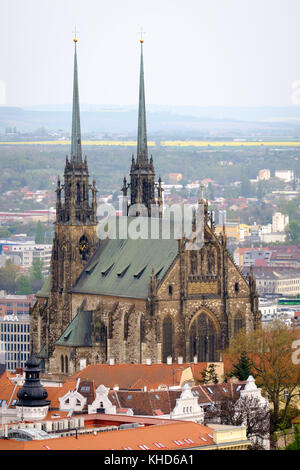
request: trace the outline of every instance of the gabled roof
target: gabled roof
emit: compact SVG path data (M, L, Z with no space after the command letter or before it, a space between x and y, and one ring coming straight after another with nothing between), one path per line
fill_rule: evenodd
M117 364L113 365L105 364L92 364L73 375L73 378L81 377L81 380L94 380L96 388L102 384L110 388L117 386L121 389L125 390L142 389L146 386L153 389L157 388L161 385L171 386L180 384L182 372L191 367L189 363L183 364L173 363L172 365L162 364L153 364L149 365L143 364ZM202 363L202 368L205 369L207 363ZM191 372L189 377L192 378Z
M77 314L72 321L64 331L58 340L55 344L58 345L77 347L84 346L92 346L91 328L92 326L92 311L86 311L80 308Z
M107 239L102 242L76 282L71 292L85 294L96 294L121 297L141 299L146 299L148 296L149 285L153 269L158 281L162 280L176 258L178 253L178 240L173 238L169 239L122 239Z

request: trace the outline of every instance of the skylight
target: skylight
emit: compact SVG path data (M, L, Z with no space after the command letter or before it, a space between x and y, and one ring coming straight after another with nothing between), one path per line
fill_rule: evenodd
M185 438L184 441L189 444L194 444L194 441L193 440L189 438Z
M212 394L213 394L213 392L210 387L207 387L209 392Z
M180 440L174 440L174 441L177 446L180 446L185 445L183 444L185 443Z
M155 442L154 445L159 448L165 448L165 445L159 442Z

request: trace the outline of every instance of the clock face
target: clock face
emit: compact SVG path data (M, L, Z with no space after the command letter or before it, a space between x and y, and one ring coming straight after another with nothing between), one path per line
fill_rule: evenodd
M89 241L85 238L81 240L80 239L79 248L80 252L83 253L87 252L89 247L88 242Z

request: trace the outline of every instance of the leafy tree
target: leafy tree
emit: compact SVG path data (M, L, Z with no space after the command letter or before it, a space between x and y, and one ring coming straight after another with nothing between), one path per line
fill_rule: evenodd
M30 269L31 279L34 280L41 280L43 279L43 275L42 271L43 267L43 260L37 258L33 260L31 270Z
M16 290L16 281L20 268L12 263L11 258L6 261L5 267L1 268L0 271L0 289L6 290L5 291L9 294L15 294Z
M300 241L300 223L296 220L292 220L289 224L287 231L290 239L292 242L296 243Z
M206 414L206 419L209 426L209 423L219 422L221 424L235 426L246 426L246 434L248 439L252 441L251 450L262 450L263 448L261 444L262 440L269 436L270 428L270 413L269 406L266 404L262 405L258 397L250 396L241 398L239 395L235 396L227 397L221 401L213 405Z
M236 364L233 365L233 369L230 375L233 376L237 377L239 380L243 381L247 380L250 375L253 375L252 368L253 364L251 360L248 357L246 351L242 351L239 360Z
M1 228L0 231L0 238L7 238L11 237L11 232L6 228Z
M295 432L294 434L295 438L294 442L288 445L285 450L300 450L300 429L299 425L295 425Z
M216 384L218 383L218 379L215 367L215 366L213 363L209 365L207 369L201 372L202 379L199 379L199 382L205 384L212 383Z
M257 188L257 197L259 200L263 200L262 199L265 193L265 189L264 184L262 180L261 179L258 183Z
M286 324L280 321L274 321L266 328L259 328L252 332L248 333L241 331L233 338L227 351L229 358L236 360L244 350L253 363L253 370L256 376L256 381L263 389L268 396L269 400L272 404L272 421L274 428L281 421L285 421L292 403L294 397L299 393L300 377L300 365L294 364L292 360L292 344L296 337L294 331L288 328Z
M17 295L28 295L33 293L31 285L30 280L29 278L23 275L22 275L18 278L17 283Z
M241 181L241 195L244 197L251 197L253 194L251 183L249 179L244 172L242 172Z

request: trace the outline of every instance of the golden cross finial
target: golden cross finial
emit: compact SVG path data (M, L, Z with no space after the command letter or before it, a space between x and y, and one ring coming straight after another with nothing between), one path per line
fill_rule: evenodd
M142 45L143 41L144 43L143 34L145 34L145 33L142 29L141 27L140 36L140 42Z
M76 24L75 26L75 30L73 31L74 35L73 41L76 43L78 41L77 37L77 33L79 33L79 32L76 28Z

